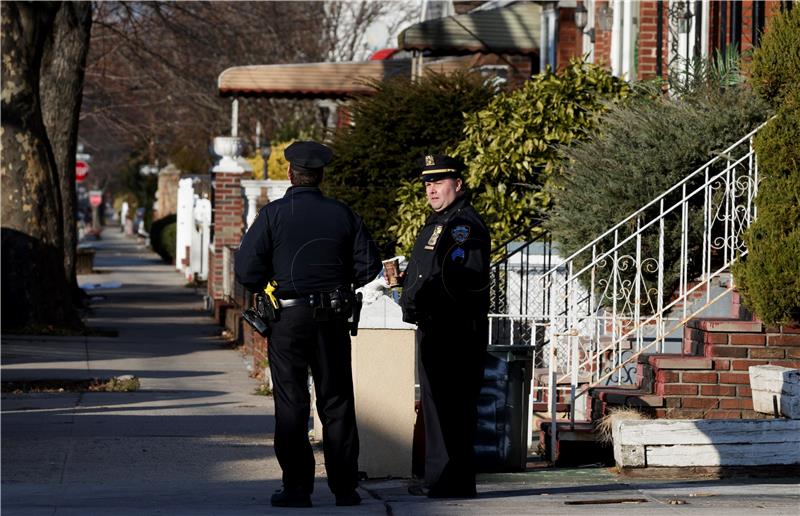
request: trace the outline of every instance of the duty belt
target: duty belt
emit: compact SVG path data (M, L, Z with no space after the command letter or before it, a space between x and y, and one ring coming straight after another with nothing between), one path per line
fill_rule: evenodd
M306 297L300 297L302 298L286 299L279 299L279 301L281 308L287 308L297 306L310 306L309 299Z

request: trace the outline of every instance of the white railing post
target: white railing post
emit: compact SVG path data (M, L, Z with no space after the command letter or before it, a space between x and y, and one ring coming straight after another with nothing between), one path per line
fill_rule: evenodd
M664 348L665 329L663 317L663 306L664 294L664 256L665 238L664 209L664 200L660 200L659 219L659 233L658 256L657 298L658 306L657 305L658 317L657 323L658 331L657 338L661 337L660 341L660 352L663 352Z
M557 346L554 338L550 341L548 372L548 393L549 409L551 422L550 431L551 429L550 440L551 462L555 464L557 457L557 372L556 368L557 358Z
M579 363L578 342L579 337L577 336L569 336L571 359L571 371L570 394L570 425L571 429L574 429L575 419L575 403L577 391L578 381Z
M209 272L210 232L211 227L212 211L211 201L207 198L197 199L195 206L195 223L197 227L196 233L197 246L193 240L191 251L191 269L196 278L200 280L207 280Z
M247 202L246 205L246 214L245 219L246 225L246 229L249 229L257 215L257 202L261 192L264 181L252 180L242 180L241 184Z

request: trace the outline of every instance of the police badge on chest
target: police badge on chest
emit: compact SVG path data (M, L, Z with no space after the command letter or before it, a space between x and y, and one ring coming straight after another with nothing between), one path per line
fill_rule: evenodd
M443 225L436 225L431 236L425 245L424 249L429 250L433 250L435 247L443 231L444 227Z

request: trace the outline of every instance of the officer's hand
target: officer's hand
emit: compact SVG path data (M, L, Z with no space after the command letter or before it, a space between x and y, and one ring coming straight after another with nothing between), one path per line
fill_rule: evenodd
M405 271L401 271L397 276L398 285L401 287L403 286L406 276L406 272Z

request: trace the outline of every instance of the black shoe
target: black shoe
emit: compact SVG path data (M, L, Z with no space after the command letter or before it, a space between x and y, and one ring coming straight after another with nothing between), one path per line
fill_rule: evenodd
M271 505L277 507L302 508L312 507L310 495L298 491L282 489L273 494L271 498Z
M335 496L336 500L336 506L354 506L360 504L362 500L360 496L355 489L354 491L348 493Z

